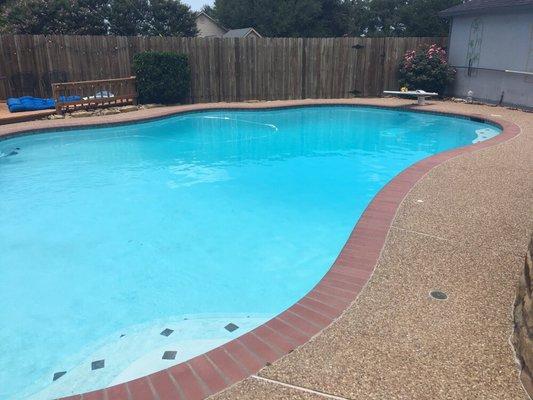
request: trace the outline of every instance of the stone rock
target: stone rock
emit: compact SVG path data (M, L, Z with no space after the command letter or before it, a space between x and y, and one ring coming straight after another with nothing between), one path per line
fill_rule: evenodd
M100 114L104 116L107 115L112 115L119 114L121 111L115 108L108 108L110 109L106 109L102 110Z
M142 106L142 107L146 109L150 109L154 108L163 107L163 105L161 104L151 103L153 104L146 104Z
M530 396L533 397L533 298L532 290L533 286L533 236L530 241L525 259L524 272L520 279L515 302L514 317L514 325L513 344L515 348L516 355L520 363L521 368L521 372L520 376L524 387Z
M119 109L121 113L136 111L138 110L138 107L134 105L127 105L129 106L120 107Z
M64 119L65 117L65 115L61 114L55 114L48 116L48 119L51 120Z
M69 115L73 118L80 118L89 117L93 115L93 113L86 111L77 111L72 113Z

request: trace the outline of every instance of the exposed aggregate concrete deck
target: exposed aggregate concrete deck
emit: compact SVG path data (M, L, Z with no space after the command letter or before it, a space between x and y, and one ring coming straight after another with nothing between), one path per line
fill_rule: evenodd
M213 399L296 399L311 400L337 397L356 399L527 399L519 381L517 368L508 339L512 330L511 307L527 244L527 235L533 228L533 114L503 108L442 102L435 103L422 109L450 112L481 114L497 119L501 117L517 124L522 128L522 134L505 143L452 159L435 168L412 189L398 211L373 277L356 300L339 319L309 342L259 373L261 377L316 391L312 393L251 377L219 394ZM178 109L197 109L198 105L138 111L130 114L83 119L84 124L119 122L144 117L162 116ZM356 100L330 100L337 103L403 106L412 102L396 99L360 99ZM60 120L25 123L23 129L60 128L81 121ZM441 289L449 295L448 301L433 301L428 294L431 289ZM0 136L22 129L20 124L0 127ZM243 106L258 107L287 104L292 106L296 102L270 102ZM215 104L206 107L228 107L233 105ZM296 104L310 104L314 101L303 101Z
M514 400L528 398L520 384L513 353L508 341L512 328L512 307L516 285L522 267L529 232L533 229L533 114L496 107L437 102L423 109L453 112L498 115L522 127L522 134L508 142L451 160L435 168L414 187L400 208L371 281L344 315L310 342L259 373L262 377L350 399L475 399ZM283 387L258 381L253 377L213 398L220 399L314 398L303 392L297 396ZM449 295L448 301L433 301L427 293L433 289L441 289ZM389 104L390 99L383 99L380 104Z

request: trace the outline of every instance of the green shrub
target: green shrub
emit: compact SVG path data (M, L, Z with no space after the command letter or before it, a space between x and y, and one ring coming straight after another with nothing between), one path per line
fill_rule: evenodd
M190 91L190 70L187 56L168 52L145 52L134 55L133 68L136 75L138 95L140 103L155 103L168 104L183 103L188 99Z
M448 65L446 57L446 52L440 47L435 44L420 47L418 50L409 51L405 54L400 66L399 73L400 83L401 87L406 87L410 90L424 90L430 92L436 92L442 95L445 87L453 81L456 72L454 68Z

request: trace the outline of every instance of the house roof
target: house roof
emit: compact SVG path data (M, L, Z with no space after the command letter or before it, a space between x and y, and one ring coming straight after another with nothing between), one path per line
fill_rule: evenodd
M533 9L533 0L471 0L459 5L454 6L440 12L439 15L442 17L448 17L460 15L473 14L490 13L499 12L505 9L506 10L512 11L516 10Z
M200 11L199 13L198 11L196 18L203 16L207 18L222 29L226 31L228 31L228 29L226 28L219 22L210 16L206 13L202 11Z
M246 28L236 29L230 30L223 35L224 38L244 38L248 36L249 34L254 33L259 37L263 37L253 28L250 27Z

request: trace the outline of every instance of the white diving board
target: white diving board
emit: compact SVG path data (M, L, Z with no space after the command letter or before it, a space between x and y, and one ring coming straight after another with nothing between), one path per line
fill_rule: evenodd
M415 96L417 97L418 105L425 105L426 103L426 99L427 97L438 96L438 93L430 92L426 92L422 90L418 90L414 91L405 91L407 92L399 91L384 91L383 93L387 94L398 95Z

